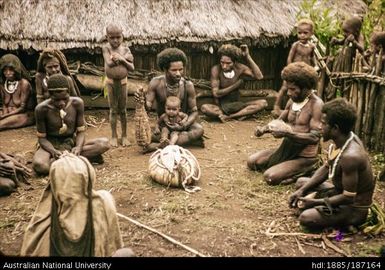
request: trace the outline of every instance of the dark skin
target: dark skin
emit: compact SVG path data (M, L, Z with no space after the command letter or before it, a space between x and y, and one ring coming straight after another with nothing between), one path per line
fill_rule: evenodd
M350 43L358 49L360 53L364 53L364 41L363 37L360 33L360 29L353 28L355 27L350 25L346 23L342 24L342 28L344 36L341 40L335 37L332 38L330 42L331 45L347 45Z
M341 156L337 165L335 174L334 181L342 183L342 189L353 194L347 195L342 192L328 198L330 205L334 207L339 206L355 204L361 206L370 205L372 201L373 192L360 192L357 188L360 182L364 181L371 184L374 180L369 160L361 141L356 137L349 144ZM345 213L341 212L339 216L331 217L326 220L320 214L314 207L320 205L325 205L324 199L307 198L304 196L328 179L329 166L325 164L317 170L311 178L303 179L303 184L290 196L289 201L290 207L301 207L303 211L299 218L302 225L316 227L343 226L351 224L355 224L357 217L349 211ZM351 135L343 133L336 124L333 126L329 125L325 113L322 118L322 132L324 137L324 141L333 140L337 149L341 149ZM365 219L365 210L362 214Z
M128 47L122 46L123 38L122 31L119 27L111 25L107 27L107 36L108 44L102 48L105 65L105 71L108 78L118 82L127 77L129 71L134 71L133 57ZM127 121L126 114L127 92L127 85L122 83L120 88L114 88L112 83L107 82L106 85L108 92L108 97L110 109L110 119L112 135L110 142L111 146L116 147L118 146L117 126L117 116L119 115L121 124L122 134L122 146L126 146L130 145L127 136Z
M157 125L155 129L155 133L159 133L160 127L161 131L160 147L162 148L168 145L168 144L173 145L177 142L180 133L180 129L188 119L188 115L180 111L180 104L170 103L172 102L167 102L165 108L166 112L159 117ZM170 140L169 138L170 135Z
M182 61L174 61L176 62L171 62L169 68L164 71L165 75L156 77L151 80L149 86L146 96L146 109L148 110L152 108L155 101L165 103L167 98L167 91L166 81L168 85L179 87L179 93L181 93L185 84L185 89L187 92L187 101L189 113L187 121L178 128L180 132L178 139L176 142L177 145L185 145L202 137L203 133L203 128L197 126L192 129L192 125L196 122L198 115L196 100L196 96L194 86L191 81L184 81L182 78L184 71L184 66ZM149 147L154 148L158 147L154 143ZM180 99L183 103L183 97L179 96ZM138 95L136 95L135 99L139 99ZM159 136L159 132L154 134Z
M261 71L250 55L247 45L241 45L242 52L249 66L236 62L228 56L222 56L219 65L215 65L211 70L211 84L213 95L216 105L212 104L204 104L201 108L202 113L210 117L218 117L223 122L232 119L239 118L245 116L252 115L262 110L267 107L267 102L264 100L257 100L248 102L246 107L235 113L228 115L224 113L219 105L219 99L234 91L238 91L243 83L242 76L247 76L256 79L261 80L263 76ZM233 70L236 75L232 78L226 78L223 74L223 72L230 72Z
M311 66L315 66L316 64L314 51L315 49L315 45L309 42L313 34L313 30L311 25L307 24L300 24L297 29L297 35L299 40L293 44L289 53L287 60L287 65L294 62L304 62ZM283 99L287 92L286 84L284 83L278 93L276 101L274 105L274 110L271 112L276 119L282 113L281 106Z
M36 88L37 100L38 104L45 100L49 98L49 94L48 89L46 85L46 81L44 84L44 80L47 80L48 77L52 75L62 73L59 60L55 58L49 61L44 65L45 73L37 72L35 78L35 84ZM70 85L70 95L73 96L78 96L75 89L74 83L71 77L67 75L66 76Z
M282 182L290 180L291 177L301 171L301 169L314 163L317 152L316 146L320 137L310 131L319 131L321 127L321 110L323 103L321 99L312 93L310 89L301 89L292 82L287 82L288 94L291 99L282 113L279 118L288 124L292 127L292 131L276 130L272 130L271 132L274 137L279 138L287 137L292 139L297 142L308 145L297 158L280 163L271 167L264 172L264 178L267 183L271 185L276 185ZM255 165L264 164L277 149L266 149L258 152L248 157L248 167L251 169L255 168ZM300 112L293 111L291 108L293 101L298 102L302 102L307 97L309 97L309 102L304 106ZM261 127L256 129L266 130L268 127Z
M0 115L0 131L8 129L18 128L34 124L34 117L32 109L27 105L30 105L32 96L31 95L32 89L30 84L27 80L22 78L18 82L17 88L14 93L11 94L6 91L4 84L0 84L0 93L1 99L3 103L2 109ZM11 82L16 81L15 72L12 67L5 67L2 72L5 79Z
M47 174L49 171L50 164L61 156L62 152L54 147L47 137L57 137L62 138L71 137L76 133L76 140L75 145L72 149L71 152L76 155L81 155L85 157L90 158L100 155L109 149L109 147L107 138L101 138L95 139L85 142L85 131L80 131L76 128L85 126L84 111L84 104L81 98L69 96L68 91L52 91L50 94L50 98L37 106L35 110L37 131L41 134L47 134L44 136L38 136L38 142L40 147L35 154L33 160L33 166L36 171L43 174ZM64 119L67 129L64 133L60 134L59 131L62 126L62 119L60 118L59 111L63 108L67 114Z

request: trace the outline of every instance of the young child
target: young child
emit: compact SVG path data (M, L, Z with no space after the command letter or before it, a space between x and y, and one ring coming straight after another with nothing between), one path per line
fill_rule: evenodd
M302 19L297 22L297 33L298 41L293 44L289 53L287 60L287 65L293 62L298 62L302 61L309 65L317 68L316 63L314 49L315 51L315 45L309 42L311 37L314 32L314 23L309 19ZM286 97L287 89L285 82L284 82L278 94L277 99L274 105L274 109L272 113L274 117L278 117L282 111L281 108L284 108L287 102L288 98Z
M177 142L180 131L183 129L183 124L187 122L188 115L182 112L181 111L181 102L179 98L175 96L169 96L166 101L165 106L165 113L159 117L156 129L161 131L160 146L158 147L163 148L168 145L173 145Z
M112 137L110 141L111 146L116 147L118 146L117 130L117 115L120 116L122 135L121 133L122 138L121 142L122 146L126 146L130 145L127 136L126 102L127 98L127 73L134 70L133 57L128 47L122 45L123 39L123 32L120 26L109 24L106 29L108 44L102 48L105 65L105 70L106 76L105 85L108 91L108 98L110 110L110 121L112 133Z
M367 68L368 69L370 69L369 72L374 72L380 75L384 75L385 71L385 32L373 32L370 39L370 47L371 47L369 51L365 53ZM378 61L381 61L380 66L380 70L376 71L374 69L376 68Z
M352 48L354 52L357 48L361 54L364 52L364 39L361 33L360 33L362 25L362 20L358 17L354 16L345 20L342 25L343 36L342 40L335 37L332 38L330 42L331 45L344 45Z

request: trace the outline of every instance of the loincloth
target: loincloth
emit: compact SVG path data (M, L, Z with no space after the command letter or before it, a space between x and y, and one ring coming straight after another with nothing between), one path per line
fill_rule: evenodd
M71 151L74 146L75 148L76 143L75 142L75 137L71 136L72 137L47 137L47 139L53 146L56 150L63 151L68 150L66 151Z
M115 85L113 84L120 81L120 85L126 85L128 81L127 82L127 77L124 78L120 80L113 79L106 77L105 80L105 84L108 85L106 84L111 85Z
M247 104L243 102L239 101L236 101L232 102L225 102L221 103L221 108L223 112L227 115L229 115L233 113L235 113L241 110L247 106Z

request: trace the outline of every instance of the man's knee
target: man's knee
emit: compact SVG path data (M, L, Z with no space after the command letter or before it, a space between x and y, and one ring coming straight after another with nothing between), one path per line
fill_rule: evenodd
M279 185L282 180L276 173L270 170L267 170L263 175L264 179L268 185Z
M109 150L111 147L110 142L109 144L109 140L110 139L102 137L104 138L99 138L96 143L97 147L102 151L100 152L105 152Z
M11 193L15 191L16 187L15 183L10 179L6 178L0 178L0 196L7 196L11 194Z
M252 155L253 156L249 156L247 160L247 165L249 169L255 171L256 169L256 158Z
M33 161L32 165L35 172L42 175L46 175L49 174L50 165L49 161L44 161L38 158L35 158Z
M206 105L208 104L203 104L200 109L203 114L207 114L209 111L209 106Z
M114 107L110 107L110 115L117 115L118 113L118 109L117 108L113 106Z
M311 228L315 228L317 227L317 223L316 221L317 219L314 213L314 211L318 211L315 209L307 209L301 213L298 219L301 225L305 227Z

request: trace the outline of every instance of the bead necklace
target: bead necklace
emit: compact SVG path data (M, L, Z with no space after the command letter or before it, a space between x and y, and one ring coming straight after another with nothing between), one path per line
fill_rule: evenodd
M336 168L338 164L340 158L342 154L345 150L351 141L354 139L355 135L353 132L350 132L350 136L342 147L341 149L335 158L335 160L332 166L329 165L329 171L328 175L329 179L333 179L334 177ZM328 155L328 159L331 160L332 160L332 154L336 145L332 144L329 147Z
M12 81L14 82L8 81L7 78L4 84L5 91L9 94L13 94L16 90L18 86L19 81Z
M166 80L166 83L167 93L174 96L177 96L179 92L179 84L180 83L176 84L176 86L170 86L167 82Z

